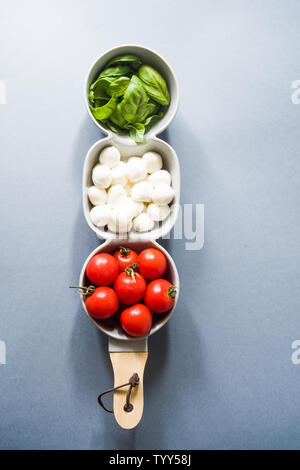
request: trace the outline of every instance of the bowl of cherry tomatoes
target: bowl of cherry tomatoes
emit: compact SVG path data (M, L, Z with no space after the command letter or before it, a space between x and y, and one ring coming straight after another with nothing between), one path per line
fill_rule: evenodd
M92 252L85 262L80 275L79 288L83 306L90 319L99 329L113 338L131 340L151 335L160 329L168 321L174 310L179 296L179 278L176 266L173 260L166 250L154 241L140 241L116 240L106 242Z

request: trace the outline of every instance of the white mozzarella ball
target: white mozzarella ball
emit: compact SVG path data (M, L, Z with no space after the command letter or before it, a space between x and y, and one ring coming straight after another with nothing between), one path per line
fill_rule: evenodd
M165 184L170 185L171 183L171 177L170 173L166 170L160 170L156 171L150 175L149 176L147 180L151 183L154 187L161 184Z
M128 224L131 221L132 217L130 211L131 210L125 210L125 208L123 204L121 204L111 209L110 220L113 224L119 224L123 226Z
M151 174L156 171L162 169L163 165L162 158L160 154L156 152L150 151L144 154L142 158L144 161L146 165L147 172Z
M112 180L111 184L114 185L121 184L119 185L125 186L127 182L126 163L122 161L118 163L118 165L113 168L112 169Z
M127 176L129 180L130 181L134 183L145 179L147 174L147 171L145 163L142 158L138 157L132 157L128 159L126 166Z
M162 184L154 187L152 191L152 199L155 204L160 205L166 205L170 203L173 200L174 196L174 191L172 187L167 184Z
M132 189L131 190L131 196L133 200L140 202L150 202L151 200L153 187L152 186L149 182L145 181L141 181L133 185Z
M170 207L167 205L158 205L153 203L149 205L147 209L147 213L151 220L156 221L161 221L165 220L168 216L170 212Z
M141 159L141 157L135 156L131 156L133 157L129 157L127 160L127 164L129 162L134 162Z
M105 203L107 199L107 194L105 190L106 189L100 189L95 186L90 186L87 191L88 197L90 201L94 206Z
M116 233L127 233L131 230L132 226L132 222L131 222L127 225L126 226L116 225L111 222L109 222L108 225L108 229L113 232Z
M116 203L112 208L117 210L121 212L122 216L121 216L125 221L125 218L130 219L130 220L137 215L143 210L144 204L133 201L130 197L126 196L128 197L123 198ZM142 205L142 207L139 206Z
M101 151L99 157L99 162L103 165L108 166L106 167L112 168L119 164L120 160L120 153L118 149L116 147L112 146L108 146Z
M142 213L145 207L145 205L143 202L139 202L135 201L129 197L128 196L126 203L127 206L130 214L131 214L132 217L135 217Z
M130 218L136 217L138 215L144 210L145 204L142 202L138 202L134 201L131 197L128 196L118 204L114 207L121 211L125 213Z
M113 231L119 233L124 233L130 231L130 230L132 226L132 216L129 210L123 210L125 209L123 205L121 205L112 209L108 225L108 228Z
M109 187L111 183L112 179L112 173L110 169L106 166L98 164L93 169L92 174L92 178L94 185L100 189L105 189Z
M90 217L93 224L99 227L103 227L103 226L107 225L110 220L110 216L111 210L109 206L105 204L101 204L92 208L90 212Z
M142 212L142 213L133 219L133 225L136 231L139 232L144 232L152 230L154 226L154 221L150 219L150 217L144 212Z
M110 187L107 194L107 203L112 206L116 206L117 205L126 199L127 195L125 189L119 184Z

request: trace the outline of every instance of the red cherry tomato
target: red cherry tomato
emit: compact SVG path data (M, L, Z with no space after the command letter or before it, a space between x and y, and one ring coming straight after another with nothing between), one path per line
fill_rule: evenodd
M125 271L125 270L128 266L132 265L137 262L137 260L138 256L136 252L128 248L123 247L121 246L119 250L116 251L113 255L118 262L119 266L119 270L120 272Z
M144 278L138 273L134 272L132 268L128 267L125 271L120 273L114 283L113 287L118 296L119 300L125 304L130 305L134 304L138 302L143 298L146 288L146 283Z
M144 298L145 303L148 308L153 312L158 313L163 313L169 311L173 306L175 301L176 291L174 286L168 281L164 279L158 279L153 281L148 284Z
M121 325L125 332L132 336L139 337L144 336L148 334L151 328L152 324L152 315L149 309L143 304L138 303L122 311L120 318Z
M103 319L108 318L115 314L118 308L119 302L117 295L113 289L109 287L103 286L101 287L97 287L93 293L87 297L85 302L86 308L89 314L94 318L99 319Z
M160 250L152 248L143 250L139 255L138 260L139 270L143 277L148 280L153 280L159 278L163 276L166 270L167 266L167 261L165 256Z
M112 255L105 253L99 253L92 257L87 266L86 270L86 274L89 280L94 284L100 286L106 286L112 284L118 275L119 271L119 266L117 261Z

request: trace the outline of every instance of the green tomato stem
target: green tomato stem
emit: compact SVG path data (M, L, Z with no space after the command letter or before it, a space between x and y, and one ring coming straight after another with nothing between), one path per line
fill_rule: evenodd
M80 294L87 296L92 295L94 292L96 288L95 286L91 285L87 287L83 286L69 286L69 288L76 289L78 290Z
M127 257L131 251L130 249L122 246L120 246L120 254L125 257Z
M135 271L133 267L135 263L134 264L125 268L125 271L126 275L131 276L133 279L135 283L136 281L135 276L139 277L139 274Z
M177 293L176 288L175 286L170 286L168 289L167 294L168 292L169 297L174 298L175 298Z

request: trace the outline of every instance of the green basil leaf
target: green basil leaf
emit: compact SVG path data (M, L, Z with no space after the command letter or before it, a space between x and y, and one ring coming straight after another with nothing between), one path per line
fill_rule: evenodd
M107 89L110 84L110 80L106 78L103 78L99 79L93 84L91 88L91 92L93 92L94 99L105 99L109 101L110 97L107 92Z
M117 98L113 96L106 104L100 107L95 108L91 106L90 105L90 109L94 117L98 120L102 121L108 118L115 108L117 104Z
M118 64L124 64L129 65L136 70L138 69L138 68L142 63L141 59L137 56L129 54L127 54L125 55L117 56L108 63L107 66L108 67L114 64L114 65Z
M151 114L155 114L158 110L159 109L159 105L155 103L151 103L147 102L149 103L141 104L139 107L133 122L139 122L143 123L147 117L151 115Z
M148 97L146 92L142 85L141 81L139 79L136 75L133 75L129 85L120 104L120 109L122 114L128 123L133 122L140 106L148 102Z
M107 88L107 92L110 96L114 96L113 95L118 97L124 94L131 80L127 77L119 77L112 81Z
M164 113L165 112L161 111L156 114L148 117L143 124L144 124L145 128L145 130L147 133L154 124L155 124L163 117Z
M121 106L119 102L116 107L110 116L110 120L116 125L120 127L123 127L126 123L127 122L122 114L121 110Z
M127 65L118 65L116 66L107 68L103 70L100 74L98 78L112 77L127 76L131 77L133 73L133 70Z
M108 99L95 99L94 104L94 106L95 108L104 106L108 101Z
M89 102L90 104L94 104L94 101L95 99L93 90L90 90L89 92L88 99L89 97Z
M99 82L102 81L106 80L107 86L114 80L115 80L115 77L109 77L101 78L103 77L98 77L90 86L90 90L94 90L94 89Z
M170 101L170 97L166 82L162 76L155 69L150 66L146 65L142 65L138 71L138 76L142 82L145 89L148 94L151 98L157 102L162 105L169 105Z
M130 137L138 143L142 143L144 140L145 127L144 126L142 123L136 123L134 124L127 124L127 126L130 130Z
M121 128L114 123L109 119L108 119L106 123L107 127L113 132L119 135L128 135L128 131Z

